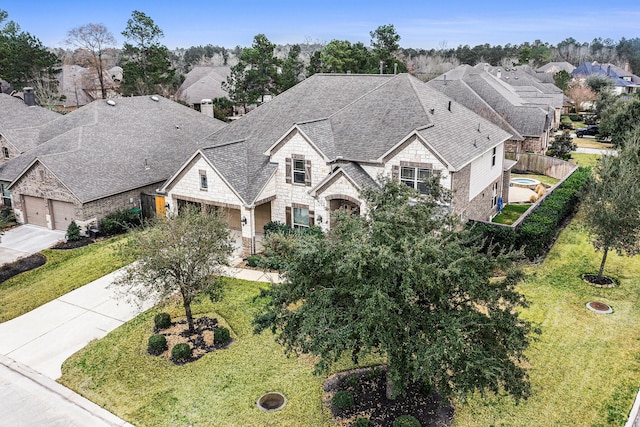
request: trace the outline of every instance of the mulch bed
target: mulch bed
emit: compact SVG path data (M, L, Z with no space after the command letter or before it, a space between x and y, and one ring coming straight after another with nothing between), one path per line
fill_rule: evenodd
M0 284L7 280L16 275L33 269L43 265L46 263L46 257L39 253L38 253L19 259L11 263L2 266L0 270Z
M218 319L205 316L194 320L195 334L190 334L186 319L180 321L172 322L170 327L163 329L154 328L154 334L160 334L165 336L167 341L168 349L159 355L170 360L175 364L179 365L183 365L197 360L206 354L218 350L228 348L234 340L232 339L225 343L214 343L214 331L218 326ZM178 360L171 359L171 350L177 343L188 343L192 349L192 354L190 358ZM158 356L159 354L150 354Z
M429 426L433 427L450 426L453 418L454 409L449 402L443 401L437 393L430 393L421 389L417 384L411 384L404 395L398 397L394 400L386 399L386 367L376 367L359 369L335 374L328 378L324 384L324 402L331 410L336 426L349 426L354 424L358 418L369 418L374 426L392 427L395 419L402 415L411 415L418 419L423 427ZM342 410L332 407L331 400L335 393L344 390L351 392L354 397L354 406L350 409Z
M64 242L61 242L52 247L52 249L57 249L64 250L73 249L89 245L89 244L94 243L94 240L88 237L82 237L81 239L73 241L69 240Z
M616 282L614 279L607 276L599 276L596 274L584 274L580 277L585 281L595 286L600 287L607 288L611 288L616 286Z

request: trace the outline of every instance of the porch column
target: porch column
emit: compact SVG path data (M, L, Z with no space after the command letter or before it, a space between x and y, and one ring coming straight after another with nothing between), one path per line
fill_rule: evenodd
M241 206L241 219L242 235L243 253L243 257L247 257L255 253L255 211L254 207Z

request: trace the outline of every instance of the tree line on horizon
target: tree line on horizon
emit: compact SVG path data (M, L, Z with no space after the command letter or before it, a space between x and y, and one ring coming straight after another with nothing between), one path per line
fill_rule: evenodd
M198 65L231 66L232 74L226 85L234 102L244 104L260 100L267 94L277 94L289 88L302 79L319 72L342 73L385 73L410 72L428 80L461 64L475 65L484 62L497 66L529 65L535 68L551 61L567 61L575 66L584 61L594 61L614 64L640 74L640 38L623 38L618 41L596 37L590 42L580 42L570 37L555 45L537 40L520 44L491 45L487 43L474 46L460 45L455 48L447 48L445 43L436 49L402 48L400 44L401 38L392 24L382 25L370 32L371 42L368 46L363 43L336 39L327 43L309 42L280 46L271 43L264 34L256 34L252 46L229 48L210 44L170 50L160 42L164 34L151 18L142 12L133 11L122 34L127 39L122 47L118 47L110 30L101 24L86 24L69 30L66 42L68 48L48 49L34 36L20 29L17 23L8 20L8 13L0 9L0 77L17 90L25 86L34 86L42 91L54 91L55 77L62 64L77 64L90 69L95 77L96 91L106 96L103 78L104 70L117 65L122 67L124 78L120 87L121 94L126 96L157 93L167 96L175 93L189 71Z

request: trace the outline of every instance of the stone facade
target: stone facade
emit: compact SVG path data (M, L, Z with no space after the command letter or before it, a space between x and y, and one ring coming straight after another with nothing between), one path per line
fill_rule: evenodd
M154 192L161 183L157 183L141 188L121 193L83 204L46 168L37 162L17 181L12 185L11 189L13 206L17 221L21 223L26 222L24 207L24 196L29 196L51 200L55 200L72 203L75 207L74 217L77 224L84 230L89 226L96 224L107 215L116 211L135 208L140 208L140 194L144 192ZM54 228L51 218L51 212L49 212L47 220L48 228Z
M548 149L549 141L549 136L548 132L546 132L539 137L526 137L524 141L508 140L505 144L505 151L508 153L512 153L516 154L516 157L523 153L545 154Z

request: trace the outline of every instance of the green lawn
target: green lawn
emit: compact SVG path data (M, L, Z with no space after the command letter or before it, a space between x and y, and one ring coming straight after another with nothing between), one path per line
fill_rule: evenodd
M115 246L123 239L119 237L109 239L80 248L68 250L60 250L48 249L41 252L47 257L47 263L39 268L20 274L0 284L0 323L21 315L107 274L129 263L116 258L114 252Z
M493 222L501 224L510 225L520 218L523 213L527 211L531 204L507 204L502 210L500 214L493 218Z
M623 426L640 383L640 277L640 258L609 257L605 272L621 280L620 288L601 289L590 286L579 278L582 273L597 272L601 254L595 253L588 242L586 230L578 220L574 221L564 230L543 264L529 268L526 281L520 288L532 305L523 314L541 326L543 333L528 353L531 364L530 375L534 394L528 401L515 405L511 399L501 396L483 398L476 396L457 406L454 426ZM598 315L587 310L585 304L593 300L597 300L610 304L615 312L609 315Z
M600 155L580 153L573 152L571 154L571 158L570 162L586 167L591 166L591 167L595 166L598 160L601 156Z
M93 342L65 362L61 382L137 426L175 425L258 426L330 426L329 417L321 402L323 377L313 375L310 358L286 358L269 331L253 336L250 324L251 317L261 302L253 299L265 284L230 280L225 301L215 304L205 301L194 307L196 315L214 315L231 327L235 343L227 350L214 352L191 364L180 366L146 353L147 340L152 332L153 318L159 309L152 310L117 329L101 340ZM540 325L543 333L528 351L533 394L530 399L517 405L507 396L473 396L465 402L457 402L454 426L620 426L625 422L640 381L640 258L622 258L611 254L605 272L620 279L621 285L613 289L594 288L581 280L580 274L597 270L600 259L588 242L586 231L578 218L574 219L562 233L543 264L529 267L526 281L519 288L532 304L523 312L524 316ZM281 391L289 400L283 411L267 414L257 409L255 403L259 396L267 391ZM585 303L597 299L611 305L615 313L608 315L599 315L586 310ZM173 302L164 308L174 316L182 315L181 308ZM345 368L350 364L344 361L336 370Z
M119 328L100 341L94 342L65 362L61 382L137 426L286 426L328 426L328 415L321 405L323 377L312 374L313 368L309 358L299 359L292 357L287 358L269 330L254 336L251 325L252 315L262 302L253 299L266 284L229 279L226 297L223 303L213 304L206 300L194 306L194 316L215 316L229 326L235 341L229 349L213 352L190 364L178 366L163 358L148 355L146 350L148 337L152 334L154 315L159 311L151 310ZM287 404L283 410L273 413L266 413L257 408L256 401L263 394L271 391L280 391L287 397ZM170 304L162 309L174 316L184 316L181 306Z

